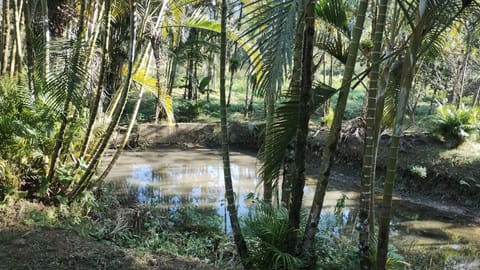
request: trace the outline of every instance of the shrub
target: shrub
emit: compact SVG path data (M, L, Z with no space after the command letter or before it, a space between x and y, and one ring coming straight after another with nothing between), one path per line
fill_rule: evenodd
M478 109L471 110L463 108L456 109L453 105L442 105L437 108L437 112L430 120L430 128L431 132L437 135L451 147L455 148L464 142L473 134L478 131Z
M299 269L303 264L301 259L286 252L285 239L287 239L288 229L288 211L284 208L276 208L264 203L260 203L250 209L249 214L244 220L245 226L245 234L249 244L251 252L251 258L256 269Z

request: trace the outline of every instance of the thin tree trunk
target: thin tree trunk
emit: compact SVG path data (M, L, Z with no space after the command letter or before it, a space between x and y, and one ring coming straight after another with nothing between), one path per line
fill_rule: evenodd
M232 92L233 82L234 72L235 74L237 66L231 66L230 69L230 75L229 92L227 102L227 107L231 106L230 105L231 96ZM241 26L241 22L243 14L243 5L240 1L240 7L239 16L237 24L237 30L240 30ZM237 55L238 45L235 41L233 53L233 57L231 58L235 58ZM237 65L236 61L233 65Z
M249 81L250 76L248 75L247 74L246 85L245 97L244 104L244 117L246 118L248 114L248 102L250 86L250 79ZM208 94L207 96L207 102L208 100Z
M472 107L474 107L479 103L480 91L480 86L479 86L473 99L473 102Z
M383 35L386 17L387 4L388 0L381 0L378 7L378 18L376 18L376 24L374 27L374 41L371 57L371 67L369 84L366 114L366 134L364 147L361 186L359 219L358 223L359 235L359 247L361 262L360 269L372 269L370 257L371 252L370 248L371 240L375 232L372 228L374 228L374 215L373 217L374 197L372 191L375 182L374 175L375 167L373 167L376 163L374 159L376 158L375 151L376 142L375 138L376 108L378 87Z
M3 28L3 34L2 38L3 42L3 47L2 49L3 51L1 75L3 75L7 74L8 70L9 60L8 55L9 57L10 39L11 26L10 13L10 1L12 0L3 0L3 6L2 4L3 10L2 14Z
M162 107L161 103L161 99L166 93L166 91L162 90L162 70L161 47L161 37L157 30L162 22L164 15L169 4L169 0L164 0L155 24L153 27L152 33L150 39L150 46L152 50L154 57L156 69L157 91L157 97L155 117L155 124L158 124L158 122L165 113Z
M379 231L377 251L377 269L380 270L386 269L387 256L388 250L390 223L392 208L392 196L395 176L396 172L400 137L402 133L402 125L410 92L412 85L413 77L419 50L423 38L424 22L424 17L428 11L419 11L417 13L416 25L410 42L410 46L405 53L400 84L400 91L398 95L398 102L396 111L395 120L390 148L384 187L383 203L380 214L379 223ZM420 6L426 6L426 0L421 0Z
M42 18L42 23L44 48L44 52L45 56L44 57L45 61L44 70L44 75L45 79L48 75L50 70L50 35L49 20L48 7L47 0L41 0Z
M132 80L133 66L135 59L136 36L134 15L135 17L135 0L130 2L130 38L128 48L128 68L125 82L121 91L118 103L121 106L116 106L112 115L112 118L106 131L103 139L100 144L96 147L95 152L87 168L77 184L68 195L69 201L70 203L82 192L89 186L89 182L93 176L94 170L97 166L105 150L116 127L117 127L126 104L128 94L131 86Z
M350 89L352 79L357 58L359 43L363 30L366 12L368 5L368 0L360 0L356 14L355 26L352 32L352 38L350 42L350 46L342 82L342 86L339 94L332 127L329 133L328 139L322 155L319 178L317 184L305 231L303 246L304 253L312 253L313 250L321 212L323 207L324 199L328 183L330 172L340 133L343 118Z
M16 69L17 50L17 39L13 39L12 42L12 47L10 53L10 62L9 69L10 67L9 76L12 77L13 77L15 73Z
M14 1L14 8L15 26L14 30L15 34L16 42L15 41L16 47L16 56L14 56L18 59L16 60L17 64L15 69L11 69L20 72L22 71L23 58L23 54L22 35L21 22L23 6L23 0L19 0L21 1Z
M288 223L289 223L288 242L288 250L290 254L297 254L298 232L300 224L302 201L303 203L303 192L305 184L305 162L307 138L309 128L310 112L310 104L313 75L313 42L314 44L315 1L311 0L307 0L305 3L300 3L304 6L298 9L306 14L300 18L303 22L298 25L303 35L302 55L301 74L301 86L299 90L298 123L295 136L295 164L293 170L292 189Z
M169 95L172 95L174 85L176 77L177 65L178 65L176 56L173 56L172 60L171 68L169 76L168 91Z
M129 125L120 145L117 149L112 159L98 179L95 181L95 185L98 185L102 183L110 172L125 148L127 144L134 126L136 119L140 106L144 92L144 87L142 86L141 85L140 89L134 109L131 118Z
M95 98L93 102L93 106L90 111L89 120L80 153L80 159L84 158L90 143L93 127L95 123L98 112L102 94L106 69L108 64L110 63L109 57L110 37L110 29L111 1L107 0L105 2L105 10L103 16L103 23L105 27L104 33L102 41L102 57L100 62L100 66L99 77L96 91Z
M220 107L221 123L222 145L223 166L224 174L225 190L230 221L235 244L243 265L245 269L252 269L251 261L249 259L248 249L242 234L237 212L231 176L230 167L229 147L228 136L226 101L225 77L226 55L226 42L227 44L226 33L227 7L227 0L222 0L221 19L220 68Z
M51 183L55 172L56 163L62 146L63 146L64 140L65 131L68 123L68 116L70 112L71 101L75 85L75 78L77 75L73 73L74 67L76 67L79 63L80 52L84 29L85 7L85 0L81 1L81 6L79 22L77 38L75 44L75 50L73 55L70 69L72 70L71 74L69 78L67 93L61 117L62 120L60 128L56 137L56 142L52 154L49 166L48 174L46 179L47 183Z
M27 57L27 75L28 87L31 93L34 93L34 81L33 77L34 67L34 46L33 48L34 39L33 24L31 12L32 12L33 8L32 0L26 0L24 10L25 38Z

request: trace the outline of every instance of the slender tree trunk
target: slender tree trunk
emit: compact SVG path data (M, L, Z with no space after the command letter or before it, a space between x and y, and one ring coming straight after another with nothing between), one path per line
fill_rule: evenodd
M249 259L248 249L242 234L237 212L231 176L230 167L228 132L227 120L225 79L226 59L226 42L227 44L226 33L227 7L227 0L222 0L221 13L221 38L220 49L221 47L220 56L220 107L221 123L222 145L223 166L224 174L225 190L230 221L235 242L239 256L245 269L252 269L251 261Z
M17 50L17 40L15 39L12 40L12 45L10 53L10 63L9 68L10 68L9 72L9 76L12 77L14 76L16 69Z
M169 95L172 95L174 85L176 76L177 66L178 65L176 56L173 56L171 61L172 61L170 73L169 75L168 90Z
M113 111L112 118L105 133L104 137L100 144L96 148L93 156L87 168L77 184L68 195L70 203L82 192L89 186L89 182L93 176L94 170L97 166L105 150L116 127L117 127L126 104L127 98L131 85L132 81L133 65L135 61L136 53L136 46L135 15L135 0L130 1L130 36L128 48L128 68L126 78L119 99L118 104Z
M313 47L314 43L315 1L308 0L300 4L304 6L298 9L306 14L298 18L304 22L298 24L303 33L303 45L301 46L303 54L301 58L302 59L301 70L301 86L299 90L298 123L295 136L295 164L293 170L292 189L288 223L289 223L288 244L288 252L292 254L297 254L298 232L300 224L300 215L303 199L303 192L305 184L305 162L307 138L309 126L310 114L310 107L311 91L313 75Z
M80 153L80 159L84 158L90 143L93 128L95 124L96 118L99 110L103 88L105 75L107 67L110 63L109 55L110 39L110 29L111 1L107 0L105 2L105 9L103 15L103 23L105 27L102 42L102 57L100 62L100 66L99 77L97 85L95 94L95 98L93 102L93 106L90 111L89 120Z
M3 6L2 4L3 10L2 14L3 28L3 34L2 38L3 42L3 53L1 69L1 75L3 75L7 74L8 70L9 60L8 55L9 57L10 39L11 26L10 13L10 4L11 0L3 0Z
M386 268L389 238L391 211L392 213L392 198L394 182L396 172L400 137L402 133L402 125L411 88L419 50L423 39L424 23L425 18L428 12L426 9L422 11L418 9L416 23L410 43L410 47L406 50L401 74L400 89L398 96L398 100L393 131L388 160L384 188L383 202L380 214L379 225L379 231L377 251L377 269L382 270ZM419 7L427 7L426 0L421 0Z
M246 118L248 114L248 102L250 86L250 76L247 75L246 84L245 98L244 103L244 117ZM208 99L208 94L207 97Z
M360 39L363 31L365 16L368 5L368 0L361 0L359 3L355 23L355 27L353 28L349 51L343 77L342 84L338 99L333 122L332 127L329 133L327 143L323 151L320 167L320 172L312 204L306 227L303 245L304 253L311 253L314 247L316 233L323 205L331 168L339 137L343 118L354 72L354 68L356 63Z
M34 80L33 76L34 68L34 46L33 48L34 39L33 24L31 12L33 11L33 5L32 0L26 0L24 10L25 38L27 57L27 73L28 87L31 93L34 93Z
M73 96L73 92L75 87L75 82L77 74L74 74L73 70L79 63L80 52L84 29L85 6L86 4L85 0L81 1L81 6L79 22L77 38L75 44L75 48L71 63L69 80L66 98L64 102L64 105L61 117L62 121L58 133L56 137L56 142L52 154L49 166L48 174L46 179L47 183L51 183L55 172L56 163L61 149L64 143L64 138L65 132L68 122L68 116L70 112L71 100Z
M21 1L14 1L14 9L15 25L14 29L16 42L15 41L16 47L16 62L17 64L13 70L20 72L22 71L23 57L23 52L22 33L21 24L23 5L23 0L19 0Z
M275 96L272 90L266 93L265 102L266 123L265 134L265 153L269 153L272 152L268 150L267 147L271 147L272 143L270 143L271 137L269 134L273 129L274 114L275 106ZM262 179L263 183L263 201L266 203L271 204L272 200L273 192L273 183L274 179L269 175L263 175ZM265 157L266 160L271 159L269 155Z
M44 52L45 56L44 57L45 61L44 70L44 75L45 79L48 75L50 70L50 35L49 20L48 7L47 0L41 0L42 18L42 23L44 48Z
M292 140L287 147L285 156L283 162L283 168L282 189L281 198L282 206L286 208L286 209L290 209L291 204L292 182L293 177L294 179L293 172L293 166L295 166L295 146Z
M366 114L366 134L364 146L360 200L360 206L358 226L359 232L359 247L361 262L360 269L372 269L370 257L371 251L371 243L370 238L373 238L375 231L370 229L374 228L374 219L373 215L374 199L372 191L374 185L375 157L375 146L376 142L375 137L376 109L378 86L382 46L383 35L386 17L387 4L388 0L381 0L378 7L378 16L375 21L376 21L374 34L373 47L371 55L371 67L369 84Z
M95 185L98 185L102 183L110 172L120 156L125 148L129 140L132 131L136 121L136 119L140 106L144 92L144 88L145 87L141 86L139 92L135 106L131 117L132 117L129 124L126 132L119 147L117 149L112 159L102 173L99 178L95 181Z
M473 100L472 107L474 107L479 103L480 91L480 85L477 90L475 95L474 96Z
M238 44L236 43L234 44L233 57L231 57L235 59L235 63L232 64L235 66L230 66L230 75L229 92L227 102L227 107L231 106L230 105L231 96L232 92L233 82L234 73L236 72L237 66L238 64L235 58L236 57L237 57ZM239 16L237 24L237 30L240 30L241 26L241 22L243 14L243 5L240 1L240 7Z
M164 15L167 9L169 4L169 0L163 0L161 8L157 20L153 28L154 28L150 38L150 46L152 50L154 57L156 69L157 91L157 97L155 119L155 124L158 124L159 119L166 114L161 104L161 98L165 96L166 91L162 90L163 85L162 84L162 70L161 47L161 37L157 30L161 24L163 20Z

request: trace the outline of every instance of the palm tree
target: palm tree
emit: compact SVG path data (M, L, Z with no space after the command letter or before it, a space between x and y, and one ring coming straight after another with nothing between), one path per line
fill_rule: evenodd
M103 16L103 23L105 27L103 31L101 47L102 47L102 54L100 62L100 68L98 78L98 82L95 93L95 98L92 100L87 128L85 133L85 137L82 144L79 158L80 160L84 158L90 143L91 139L92 133L98 113L100 103L103 89L103 83L105 76L106 69L110 62L109 59L110 37L111 17L111 0L105 0L105 6Z
M222 148L223 168L224 172L225 194L227 200L229 216L235 243L243 265L247 269L251 269L251 263L248 258L249 257L247 245L242 234L235 202L235 195L233 189L230 167L230 161L229 152L226 101L226 89L225 85L226 77L226 54L227 32L226 28L227 14L227 0L222 0L221 13L221 40L220 47L221 45L220 62L220 106L221 128Z
M389 227L392 208L392 196L398 158L400 136L402 135L403 129L403 121L415 71L420 57L433 48L442 46L440 36L454 20L459 19L469 7L473 6L471 1L453 1L439 2L426 0L422 0L415 6L410 6L409 9L404 8L407 19L412 30L408 48L404 53L399 90L397 94L397 104L395 109L393 131L388 160L384 187L383 202L380 214L379 225L379 231L377 251L377 269L385 269L387 260L389 233ZM414 11L416 15L408 14L408 10ZM476 12L478 12L478 6L476 6Z
M86 1L84 0L81 3L79 23L78 28L76 41L74 46L74 51L71 63L71 67L69 71L69 75L67 87L66 92L67 92L62 112L61 119L62 119L60 128L56 137L56 141L51 157L49 167L48 174L46 178L47 183L51 183L54 175L57 161L61 149L64 144L64 138L65 132L68 122L68 116L70 113L71 103L76 84L79 79L78 74L72 71L79 66L79 64L81 45L82 40L85 26L85 22L84 17L85 17Z
M344 114L356 62L360 39L363 29L368 4L368 0L360 0L356 14L355 27L353 28L349 51L343 76L342 85L338 99L333 122L328 138L327 143L324 149L320 166L320 173L316 188L312 205L308 219L303 242L303 254L314 254L313 248L321 211L322 209L332 163L337 144L339 138L342 120Z
M374 228L374 224L369 224L374 222L373 216L369 217L369 215L373 215L373 193L375 162L375 130L377 102L378 82L379 77L382 46L384 28L386 19L386 15L388 0L381 0L378 6L378 14L375 20L373 47L371 53L371 61L370 80L369 84L366 120L366 134L364 147L362 173L360 200L359 225L359 247L361 259L361 265L362 269L371 269L370 253L370 238L373 238L375 231L370 229Z
M132 81L133 67L136 58L137 34L135 24L136 5L134 0L129 3L130 14L129 25L128 62L128 66L126 76L118 100L118 105L114 107L114 110L109 124L105 133L104 137L96 147L93 156L78 183L73 188L72 190L68 195L70 203L83 191L89 186L95 169L97 167L100 160L103 155L113 133L118 124L120 117L123 112Z

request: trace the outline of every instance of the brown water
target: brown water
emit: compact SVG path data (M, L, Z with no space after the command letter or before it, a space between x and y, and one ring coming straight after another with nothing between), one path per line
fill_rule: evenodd
M218 214L225 216L223 173L221 156L218 151L209 149L190 149L186 151L179 149L161 149L157 151L139 152L127 152L123 154L110 174L109 179L118 183L126 184L128 192L135 194L140 202L149 204L152 200L163 203L169 207L179 208L186 203L190 203L202 207L215 209ZM474 220L404 201L398 200L393 203L395 211L392 220L392 237L396 245L404 247L414 246L418 247L458 249L463 245L467 244L477 246L480 242L480 228L478 223ZM231 152L231 168L233 184L240 216L248 214L248 208L252 203L252 198L261 197L261 189L256 173L259 164L254 156L237 152ZM359 195L354 188L339 186L341 190L331 190L327 192L324 205L327 213L332 211L338 199L344 194L349 198L345 212L346 217L353 210ZM308 177L305 189L304 205L308 208L313 198L315 180ZM355 177L338 174L334 174L332 184L335 189L335 177L349 177L355 181Z

